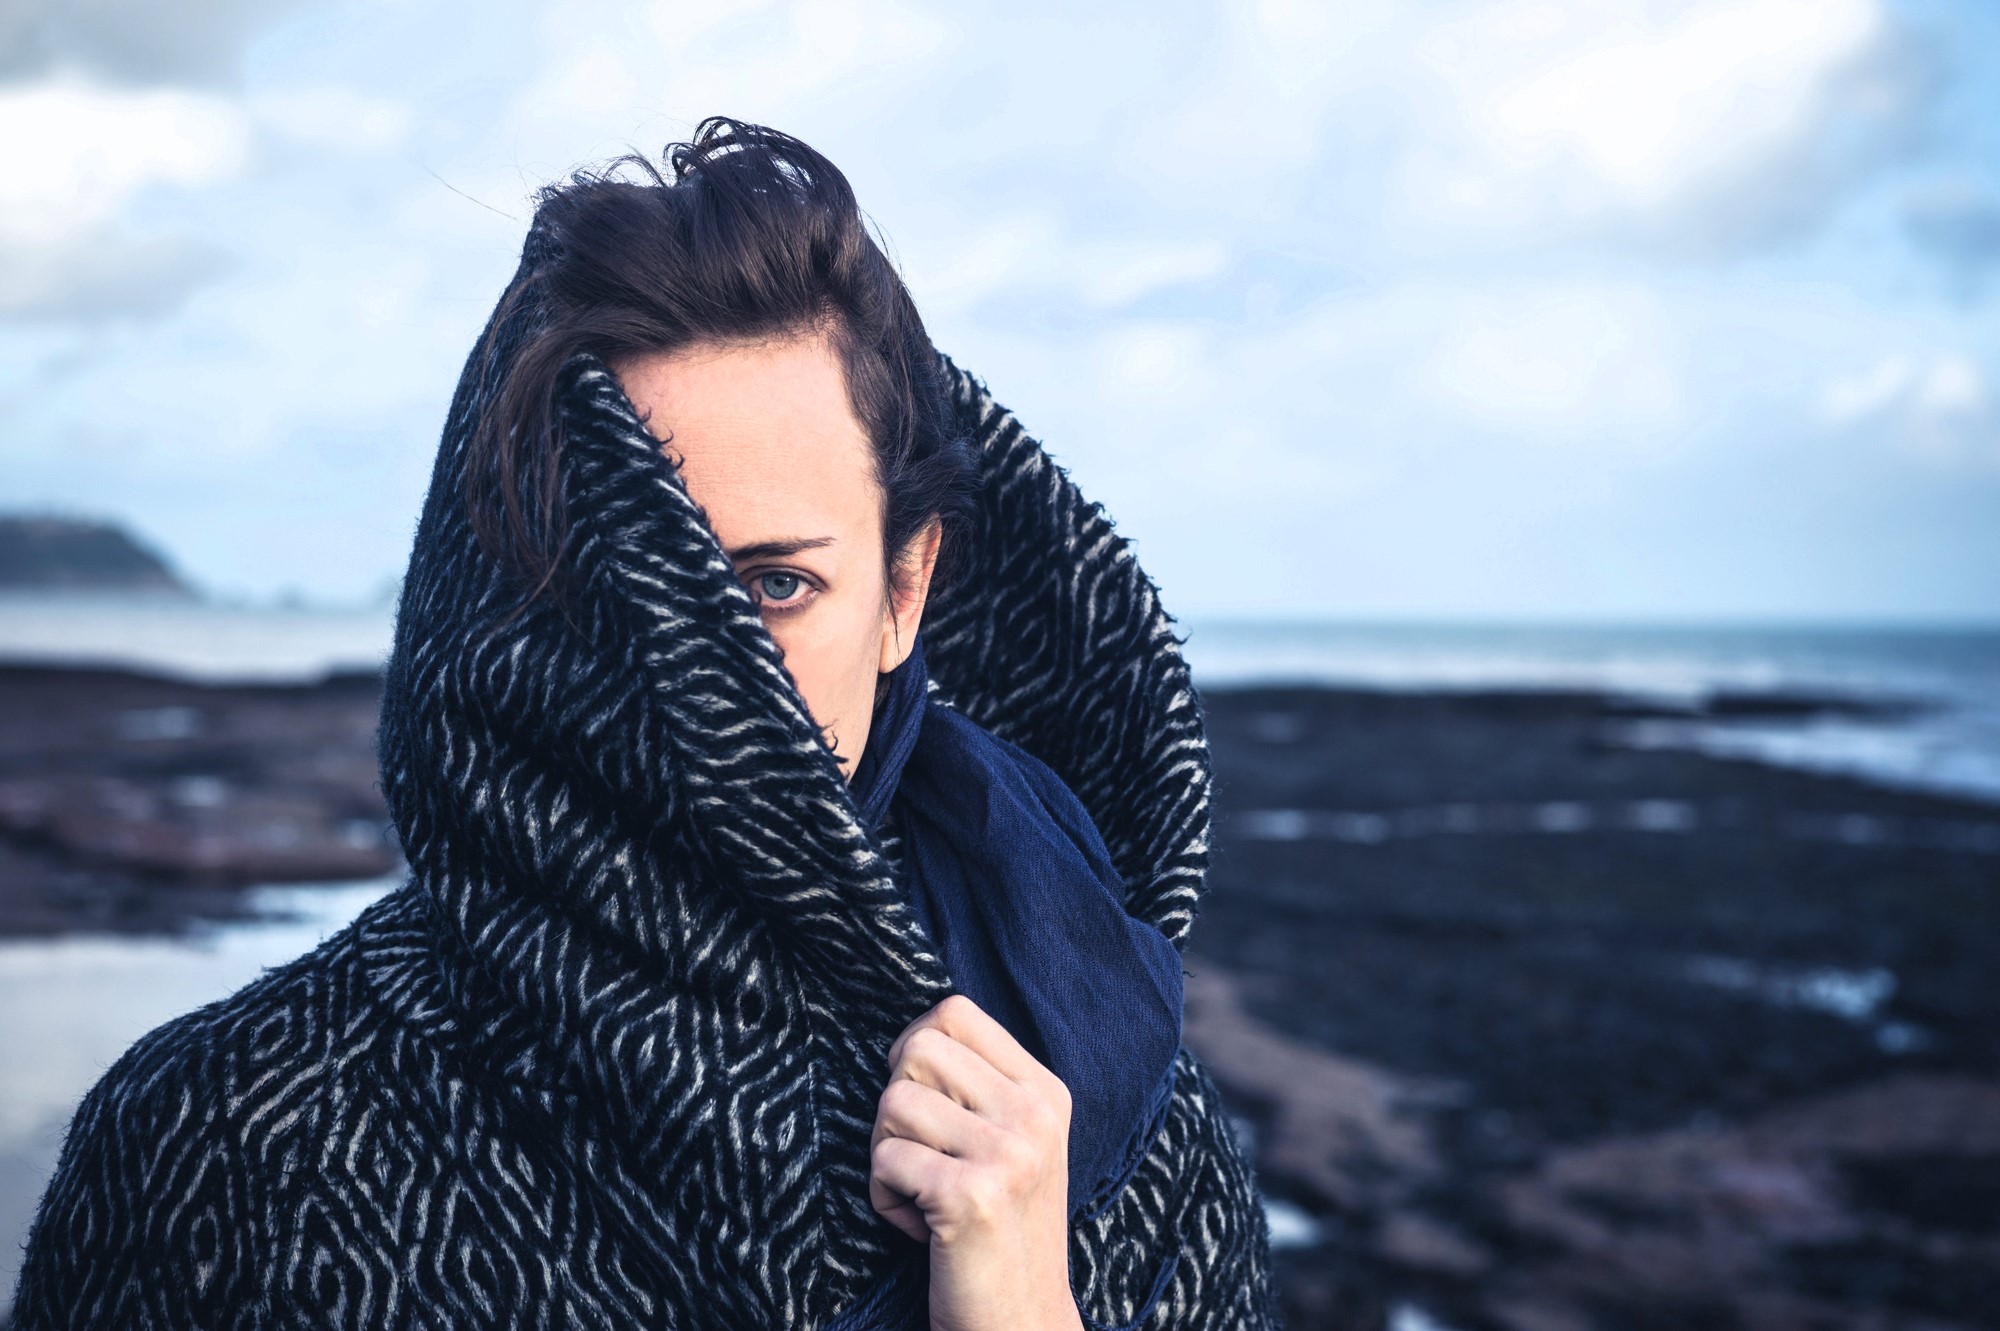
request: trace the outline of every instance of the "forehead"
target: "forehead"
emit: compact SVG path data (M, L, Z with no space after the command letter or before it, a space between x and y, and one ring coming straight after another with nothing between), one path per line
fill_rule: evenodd
M704 507L725 547L782 538L832 536L854 540L871 531L879 542L881 498L874 474L871 443L848 401L843 370L831 343L820 335L773 341L700 346L669 353L650 353L621 360L613 366L629 398L680 465L689 493Z

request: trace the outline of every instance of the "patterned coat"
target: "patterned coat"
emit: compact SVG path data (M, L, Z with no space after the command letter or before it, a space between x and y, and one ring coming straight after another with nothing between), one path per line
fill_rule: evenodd
M579 595L506 620L507 586L473 540L457 480L473 408L505 373L531 309L504 303L460 379L400 601L378 739L383 787L410 866L407 881L320 948L137 1041L81 1103L28 1244L15 1310L17 1328L827 1327L869 1289L907 1241L868 1206L869 1136L894 1036L951 988L899 888L894 858L868 834L754 606L686 490L602 363L579 357L558 387L568 438L562 469ZM1111 524L977 381L946 363L961 428L978 443L985 481L958 582L925 613L926 657L947 702L1053 766L1091 811L1124 880L1126 908L1184 948L1205 881L1211 775L1199 701L1155 589ZM1129 1184L1071 1219L1071 1274L1081 1310L1100 1327L1255 1328L1275 1326L1263 1210L1209 1075L1183 1048L1169 1116ZM521 274L539 261L532 232Z

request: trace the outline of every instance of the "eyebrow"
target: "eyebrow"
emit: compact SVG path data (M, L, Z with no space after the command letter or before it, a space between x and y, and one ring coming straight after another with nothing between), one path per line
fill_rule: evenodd
M813 538L783 538L742 545L729 549L727 553L731 560L737 562L759 558L790 556L804 550L818 548L833 544L836 538L825 536Z

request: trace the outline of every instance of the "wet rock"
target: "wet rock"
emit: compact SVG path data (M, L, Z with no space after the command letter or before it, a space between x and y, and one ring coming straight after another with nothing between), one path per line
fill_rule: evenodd
M1187 967L1184 1039L1203 1060L1227 1095L1266 1108L1258 1127L1261 1167L1288 1191L1334 1208L1357 1212L1394 1204L1437 1175L1443 1164L1423 1115L1426 1109L1455 1100L1459 1088L1441 1080L1401 1076L1282 1036L1243 1011L1235 978L1213 964L1197 962Z
M0 888L0 932L42 932L76 928L158 929L192 917L232 913L231 892L248 884L352 880L391 873L400 861L378 789L373 747L380 681L345 675L315 685L210 685L106 669L0 666Z
M1581 1145L1552 1152L1534 1172L1498 1185L1503 1213L1523 1237L1550 1247L1554 1255L1510 1273L1514 1301L1567 1310L1699 1304L1726 1312L1729 1324L1753 1331L1872 1325L1868 1304L1882 1300L1947 1319L2000 1305L1969 1300L1975 1288L2000 1292L2000 1280L1973 1281L1961 1267L2000 1273L2000 1233L1957 1234L1881 1207L1881 1195L1905 1193L1948 1160L1989 1179L2000 1156L2000 1081L1913 1074L1791 1106L1735 1128L1673 1131ZM1866 1255L1876 1274L1871 1298L1856 1297L1864 1282L1827 1279L1840 1254ZM1910 1297L1930 1272L1933 1293L1948 1293L1945 1271L1955 1271L1966 1297ZM1851 1185L1857 1163L1872 1183L1872 1196Z
M1218 843L1191 957L1189 1042L1216 1061L1225 1096L1252 1122L1264 1187L1314 1209L1324 1241L1278 1254L1294 1330L1392 1325L1412 1309L1454 1331L1931 1331L2000 1325L2000 1147L2000 988L1991 980L2000 927L2000 808L1672 749L1642 750L1604 742L1620 705L1586 696L1405 695L1296 688L1204 693L1216 753ZM1830 709L1726 700L1722 711L1779 722Z

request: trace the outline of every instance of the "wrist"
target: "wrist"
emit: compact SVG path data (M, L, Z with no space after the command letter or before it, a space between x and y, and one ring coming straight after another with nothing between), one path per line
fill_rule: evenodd
M1084 1321L1065 1270L1062 1280L1050 1292L1051 1296L1046 1306L1049 1310L1047 1314L1037 1320L1036 1324L1048 1331L1085 1331Z

